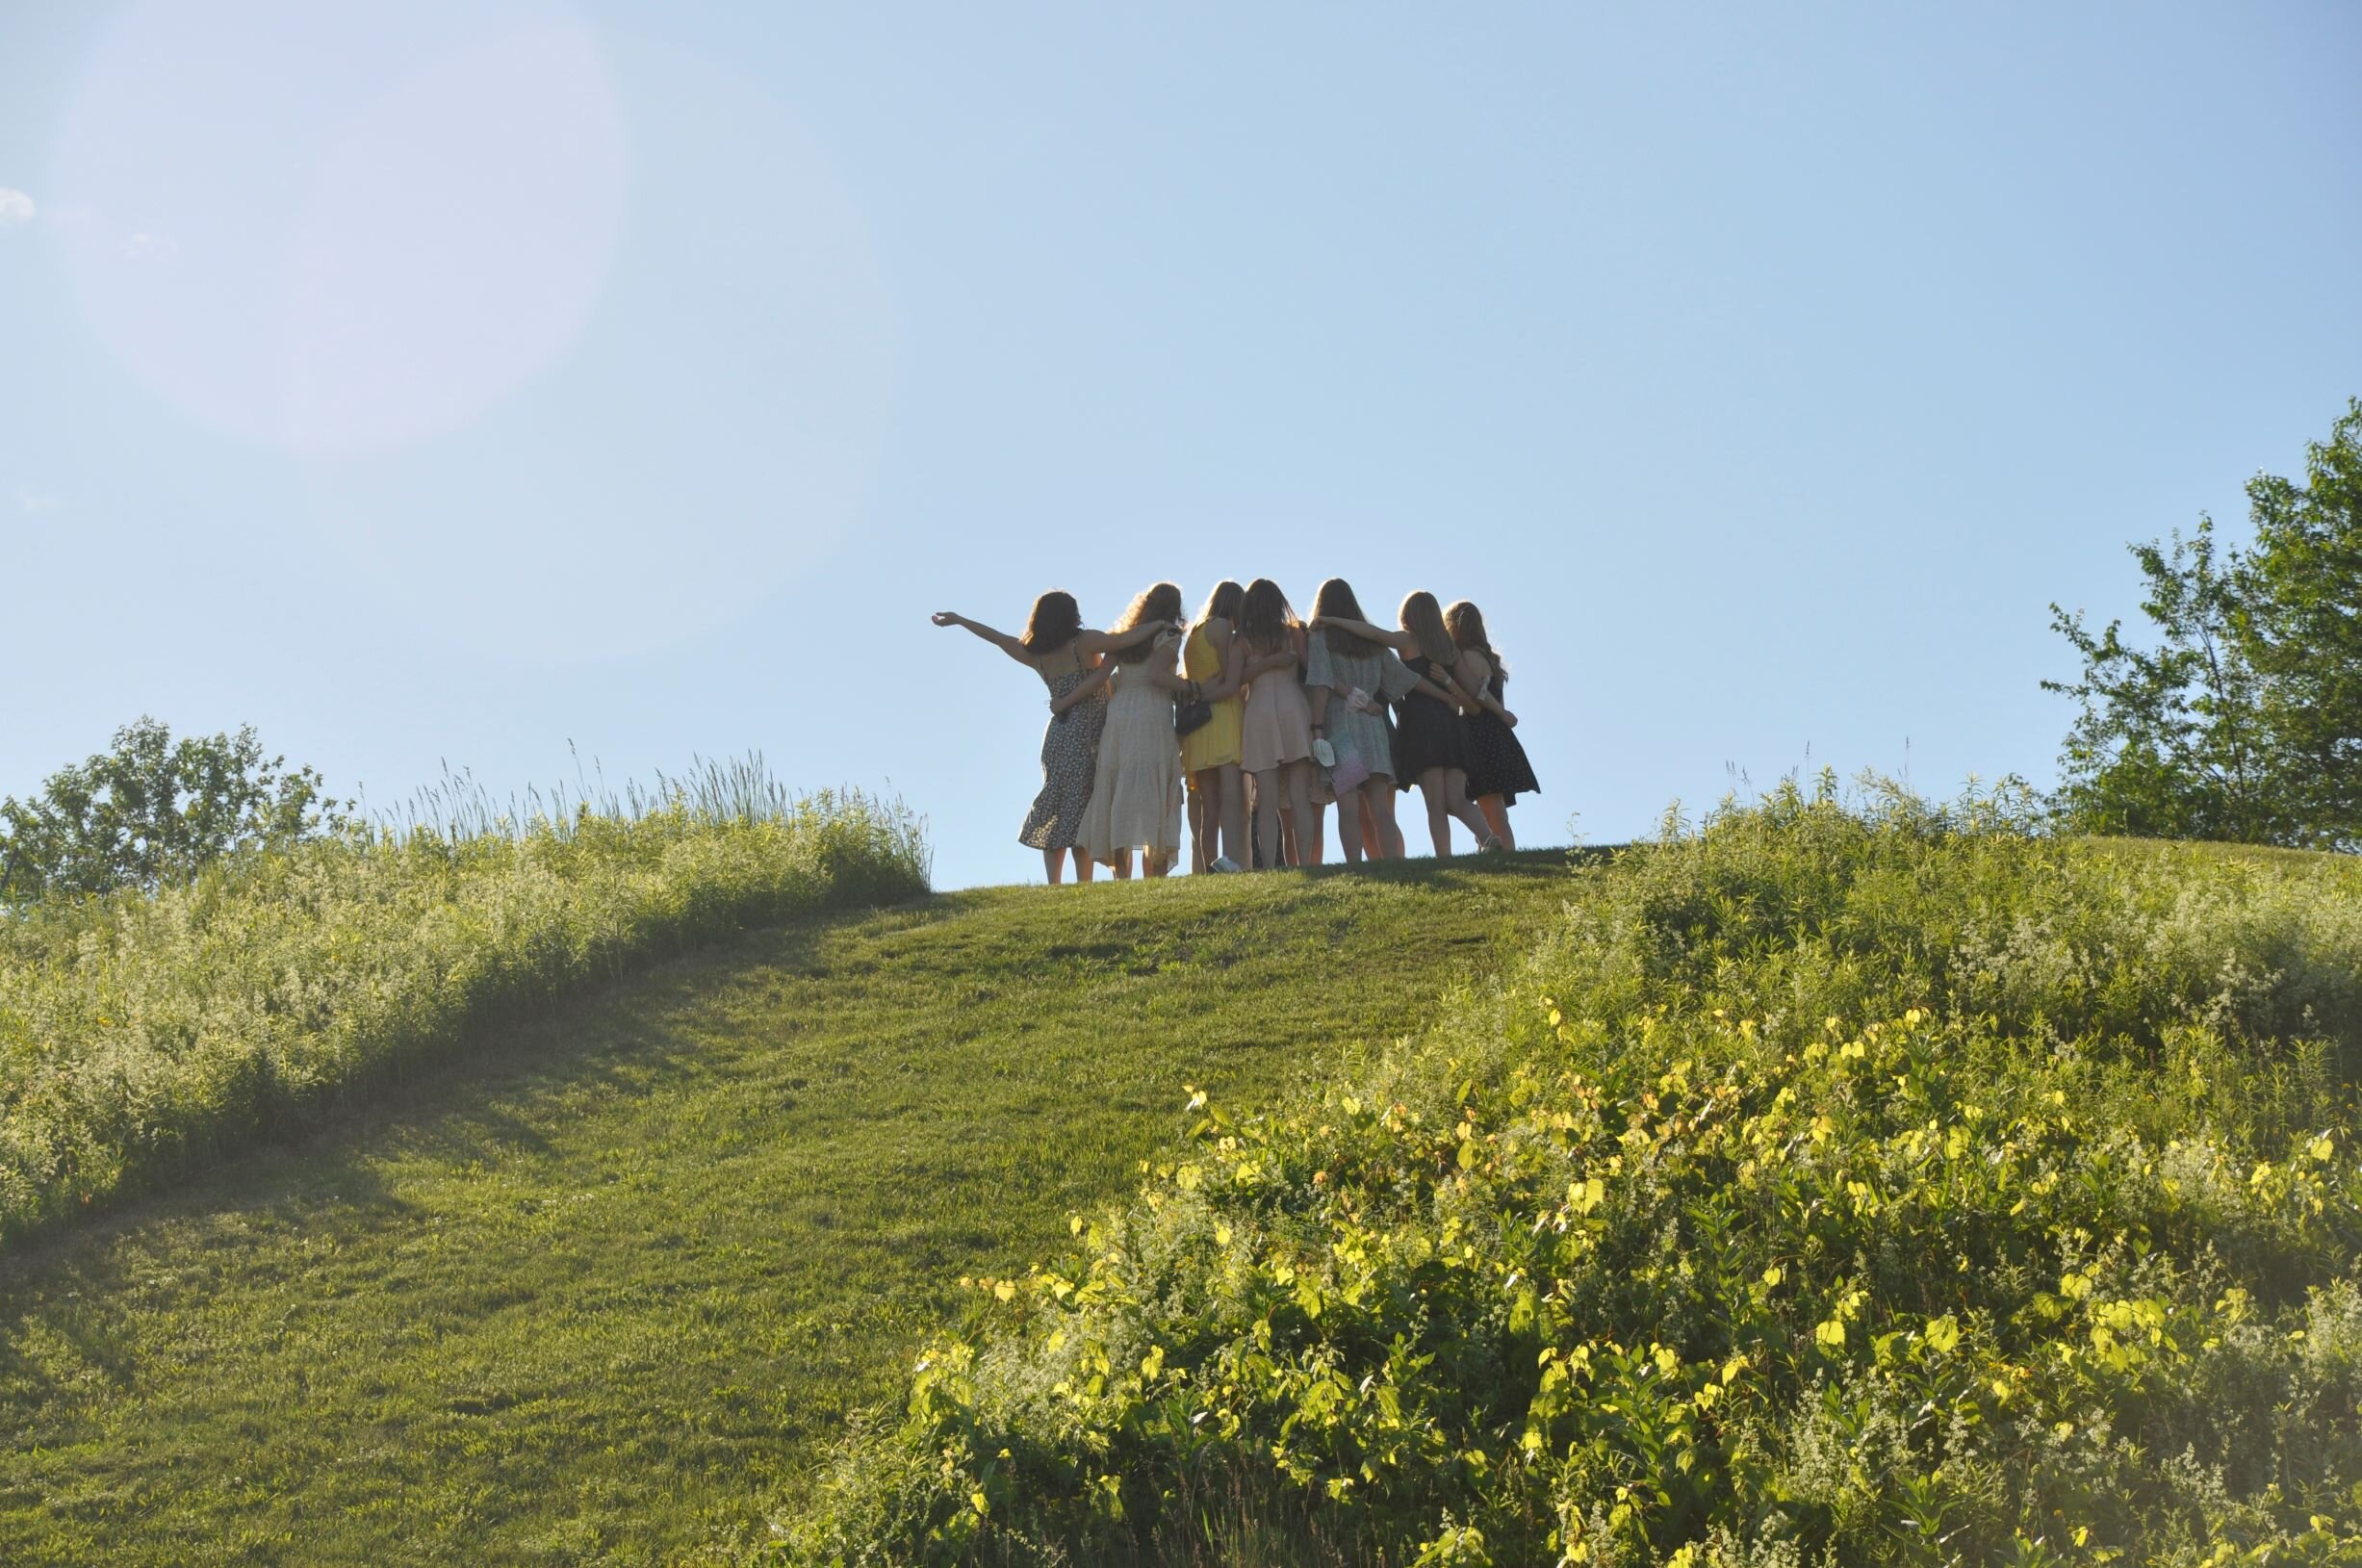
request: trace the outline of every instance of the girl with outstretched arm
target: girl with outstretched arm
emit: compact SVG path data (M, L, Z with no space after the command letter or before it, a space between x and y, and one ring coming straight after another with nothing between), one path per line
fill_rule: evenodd
M1072 849L1077 882L1091 882L1094 866L1079 835L1094 775L1097 749L1106 717L1104 655L1145 643L1165 628L1160 624L1137 626L1117 633L1084 628L1074 597L1054 589L1037 599L1022 637L1012 636L952 611L937 612L931 618L937 627L962 627L1035 671L1048 687L1051 717L1041 743L1042 786L1020 831L1020 842L1042 853L1048 884L1060 884L1065 857Z

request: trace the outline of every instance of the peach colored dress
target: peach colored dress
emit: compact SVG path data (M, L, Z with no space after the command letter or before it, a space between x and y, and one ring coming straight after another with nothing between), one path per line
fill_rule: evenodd
M1259 674L1248 683L1242 732L1243 767L1258 774L1311 757L1310 704L1300 678L1300 664L1293 664ZM1251 646L1247 651L1250 661L1256 655Z

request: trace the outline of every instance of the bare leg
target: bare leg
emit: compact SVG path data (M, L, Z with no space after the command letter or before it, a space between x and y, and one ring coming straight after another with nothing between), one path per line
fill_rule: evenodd
M1254 814L1257 853L1260 864L1268 869L1280 865L1282 810L1279 792L1279 768L1259 771L1253 776Z
M1405 856L1403 837L1395 817L1396 790L1392 780L1383 775L1374 775L1361 788L1367 820L1374 825L1376 842L1372 857L1398 861Z
M1466 775L1462 769L1444 769L1444 796L1449 814L1466 826L1480 846L1492 830L1484 816L1468 798L1466 792Z
M1308 760L1298 760L1285 765L1286 782L1289 792L1289 864L1296 865L1306 863L1297 857L1305 839L1308 823L1313 855L1312 863L1318 863L1320 849L1319 818L1310 801L1311 781L1314 764Z
M1130 880L1132 873L1132 852L1128 847L1116 849L1110 862L1113 875L1117 880Z
M1165 877L1168 874L1171 862L1169 857L1163 851L1151 850L1144 853L1145 875L1149 878L1160 879Z
M1047 885L1053 887L1061 885L1063 866L1066 852L1064 848L1052 847L1042 851Z
M1243 767L1238 778L1240 792L1247 796L1247 848L1250 859L1239 862L1251 871L1265 871L1271 863L1264 859L1264 794L1253 775ZM1278 817L1270 820L1274 829L1278 829Z
M1422 771L1415 780L1425 805L1434 856L1439 859L1451 857L1450 818L1445 782L1446 770L1441 767L1431 767Z
M1078 884L1089 884L1093 880L1094 862L1087 851L1079 844L1073 848L1073 861L1075 871L1075 879Z
M1506 807L1502 795L1496 793L1480 797L1476 803L1495 836L1499 838L1504 849L1514 850L1515 843L1506 813Z
M1243 868L1252 864L1252 853L1247 846L1245 777L1242 766L1237 763L1226 763L1218 770L1218 801L1220 818L1220 840L1222 852Z
M1350 866L1357 866L1365 860L1377 860L1377 844L1370 834L1370 818L1361 797L1361 787L1337 798L1337 848L1344 851L1344 861Z
M1193 873L1204 873L1212 857L1208 842L1215 817L1212 794L1217 770L1205 769L1189 775L1187 781L1187 811L1191 844L1191 869Z
M1327 806L1318 804L1312 810L1308 818L1309 828L1309 856L1299 863L1307 865L1318 865L1324 862L1324 836ZM1299 843L1304 835L1299 824Z

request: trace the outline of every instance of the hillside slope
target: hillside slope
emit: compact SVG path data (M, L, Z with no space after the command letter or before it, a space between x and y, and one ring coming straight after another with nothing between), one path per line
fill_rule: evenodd
M1142 1157L1181 1131L1185 1080L1251 1105L1298 1073L1416 1026L1448 987L1526 947L1564 896L1563 855L1338 875L1205 879L1074 889L992 889L783 927L617 986L478 1045L300 1146L275 1148L11 1256L0 1281L0 1560L14 1563L662 1561L759 1526L757 1508L796 1479L847 1413L896 1389L913 1341L963 1312L958 1276L1016 1269L1065 1241L1067 1215L1129 1194Z
M783 1509L786 1562L825 1564L1577 1564L1799 1568L1806 1564L2272 1564L2362 1562L2362 865L2351 859L2051 837L2012 792L1935 806L1891 789L1850 800L1826 777L1810 795L1796 783L1572 878L1546 935L1500 985L1464 992L1399 1046L1272 1106L1206 1105L1188 1144L1163 1157L1123 1212L1097 1219L914 1363L900 1422L845 1443L813 1509Z

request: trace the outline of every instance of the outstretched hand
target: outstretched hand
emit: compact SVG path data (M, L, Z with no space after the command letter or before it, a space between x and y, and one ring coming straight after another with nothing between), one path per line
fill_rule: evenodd
M931 617L932 624L937 627L953 627L960 623L960 617L956 612L941 611L934 613Z

